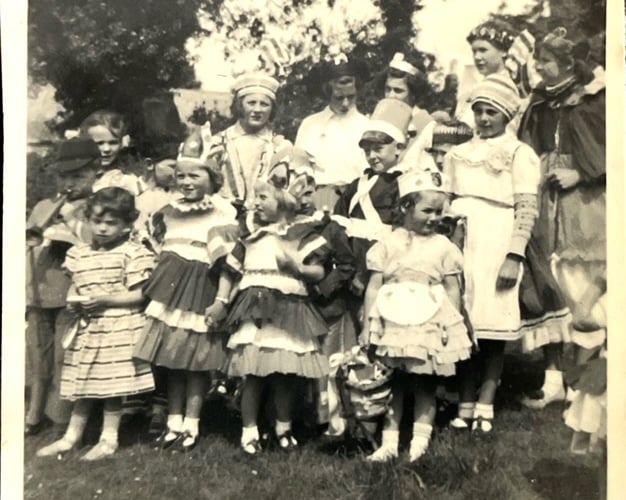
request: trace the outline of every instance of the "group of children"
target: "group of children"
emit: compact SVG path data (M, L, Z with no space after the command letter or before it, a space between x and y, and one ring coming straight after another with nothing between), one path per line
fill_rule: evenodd
M50 374L55 373L60 398L74 402L65 435L37 452L37 456L54 456L69 451L79 442L95 399L104 399L103 428L99 442L83 458L95 461L115 453L124 399L156 390L167 395L167 421L155 444L162 448L189 452L198 442L200 417L211 373L239 380L242 423L241 446L244 453L256 456L264 446L259 424L266 395L270 395L277 446L287 451L299 446L292 429L295 403L302 400L300 379L315 381L320 399L330 411L328 435L340 435L345 431L328 378L330 356L360 344L371 357L393 371L391 402L382 427L382 444L367 460L386 461L398 457L399 426L404 414L405 393L413 392L413 435L409 450L409 461L417 461L427 450L436 413L435 392L443 377L458 375L460 404L451 427L485 434L493 429L493 403L502 371L505 342L520 338L519 288L524 254L537 214L537 193L540 180L539 161L533 150L505 131L518 109L518 93L496 73L475 86L470 99L477 131L474 137L462 123L436 128L431 147L435 161L425 169L418 164L407 170L399 160L406 142L412 107L392 98L379 101L360 143L370 167L347 187L332 211L314 210L314 166L304 152L290 147L279 151L255 182L253 210L239 213L220 192L223 180L219 166L207 154L206 136L200 131L192 132L176 154L155 163L149 182L126 173L117 166L124 142L123 120L114 113L97 113L85 121L80 137L62 142L55 168L62 194L35 207L29 222L33 275L29 308L30 352L53 356L55 338L64 345L63 361L49 359L32 391L26 432L35 433L42 419L46 396L51 403ZM62 340L53 324L65 315ZM56 301L44 301L48 288L55 287ZM159 203L151 203L149 193L159 191ZM453 232L442 221L453 220Z

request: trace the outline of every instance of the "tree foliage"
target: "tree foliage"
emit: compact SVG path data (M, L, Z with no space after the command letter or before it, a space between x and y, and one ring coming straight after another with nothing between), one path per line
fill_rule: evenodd
M29 0L29 76L34 83L50 83L56 88L56 99L69 111L60 127L76 126L89 113L99 108L112 108L132 117L137 116L141 100L154 92L175 87L189 87L195 84L193 67L187 55L185 44L189 38L202 32L196 13L202 5L202 0L143 0L139 1L119 0Z

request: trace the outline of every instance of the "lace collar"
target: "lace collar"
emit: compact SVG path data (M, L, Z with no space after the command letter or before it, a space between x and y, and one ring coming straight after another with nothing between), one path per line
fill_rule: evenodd
M204 195L203 199L193 202L188 202L181 198L174 200L170 202L170 206L179 212L183 213L202 212L207 212L213 210L214 204L211 195Z

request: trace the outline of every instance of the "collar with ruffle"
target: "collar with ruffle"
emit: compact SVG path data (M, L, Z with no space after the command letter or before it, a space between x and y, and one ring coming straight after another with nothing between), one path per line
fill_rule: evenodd
M203 199L193 202L188 202L181 198L174 200L170 202L170 206L174 209L181 213L204 212L210 211L214 209L214 204L211 195L205 195Z

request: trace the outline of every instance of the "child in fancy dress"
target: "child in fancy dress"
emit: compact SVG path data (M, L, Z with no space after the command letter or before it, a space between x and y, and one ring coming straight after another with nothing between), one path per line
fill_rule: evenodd
M387 238L374 244L367 254L367 266L372 273L365 296L365 316L362 340L374 348L374 356L393 370L391 410L386 416L382 433L382 446L367 458L374 462L388 461L398 456L399 427L404 411L404 396L407 391L414 391L413 422L413 433L409 453L409 461L415 461L426 452L429 443L436 410L436 391L439 377L455 375L455 363L470 358L472 345L461 311L461 278L463 270L463 258L460 249L446 237L436 232L448 199L441 174L437 172L406 173L398 179L402 222Z
M460 401L458 417L451 422L452 427L486 433L492 431L494 414L493 405L503 367L505 342L517 340L522 336L519 290L522 273L522 263L537 214L537 192L540 176L538 158L529 146L522 143L507 131L507 125L516 114L519 104L519 95L511 80L499 74L491 74L475 86L472 92L472 107L475 118L477 135L470 141L452 148L444 160L444 173L450 178L453 197L450 211L466 218L466 230L463 249L464 259L465 306L481 353L468 361L459 364ZM476 374L480 374L480 388L477 393Z
M122 397L154 390L153 379L149 364L133 360L132 353L135 342L145 324L143 285L149 277L154 265L153 255L144 247L128 240L137 214L132 194L121 188L112 187L100 190L89 199L86 211L92 234L92 242L77 245L68 250L65 266L72 276L72 285L68 294L68 306L79 315L73 337L70 330L65 340L66 349L60 388L61 397L75 402L68 428L61 439L39 450L36 456L55 456L71 450L81 438L91 410L96 399L104 401L103 427L99 442L84 456L83 460L98 460L114 454L118 446L118 429L120 421Z
M276 417L275 431L279 447L286 450L294 449L298 443L292 432L294 393L299 378L318 379L328 374L328 362L321 350L319 337L327 333L326 323L308 295L307 282L317 282L324 276L324 268L318 261L326 241L307 225L295 223L296 198L289 190L289 171L282 162L255 183L255 202L254 215L256 229L237 244L227 259L228 271L223 271L215 303L205 311L207 324L213 329L225 316L227 304L230 308L224 324L233 332L228 343L229 352L228 376L244 377L241 396L241 409L243 424L241 447L246 454L255 455L261 451L258 421L264 390L271 389ZM236 280L238 280L238 292L231 302L231 294Z
M236 212L233 206L216 193L221 186L222 178L214 161L206 158L204 142L196 130L185 142L176 163L176 184L182 197L170 203L158 213L163 235L158 265L151 279L145 288L145 294L150 300L146 313L148 320L134 352L136 358L152 363L157 368L167 368L168 427L156 441L161 447L186 452L194 448L199 437L199 420L210 371L222 369L226 360L226 336L220 331L209 332L204 320L205 309L215 301L222 260L208 249L208 234L211 229L235 221Z

